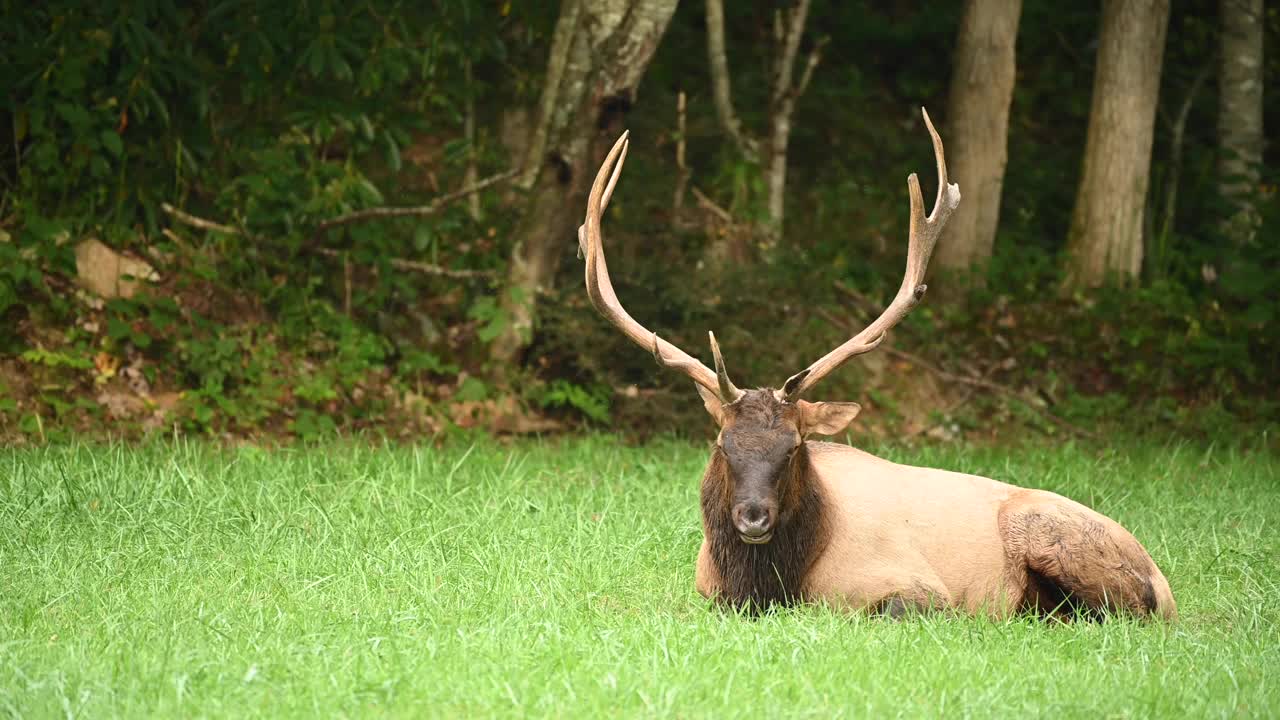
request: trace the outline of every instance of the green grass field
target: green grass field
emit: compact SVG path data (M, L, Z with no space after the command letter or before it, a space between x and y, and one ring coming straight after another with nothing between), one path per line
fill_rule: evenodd
M1275 717L1280 714L1280 460L1273 455L1173 447L884 450L893 459L972 472L1067 494L1121 521L1143 541L1172 583L1182 617L1174 626L1115 619L1103 624L1050 625L1024 618L1000 622L936 615L899 622L808 607L751 620L712 607L693 591L693 561L701 537L696 501L706 446L668 441L631 449L604 437L559 443L455 445L444 450L339 445L307 449L220 449L202 444L4 450L0 463L0 712L17 717L378 716L928 717Z

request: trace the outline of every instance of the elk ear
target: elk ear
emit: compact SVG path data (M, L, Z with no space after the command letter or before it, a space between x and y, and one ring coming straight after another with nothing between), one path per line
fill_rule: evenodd
M816 434L821 435L834 435L843 431L855 418L861 409L859 404L851 402L808 402L800 399L797 403L800 413L800 430L802 435Z
M695 386L704 403L704 407L714 420L718 426L722 427L724 423L724 415L723 406L720 400L716 394L700 385L695 383Z

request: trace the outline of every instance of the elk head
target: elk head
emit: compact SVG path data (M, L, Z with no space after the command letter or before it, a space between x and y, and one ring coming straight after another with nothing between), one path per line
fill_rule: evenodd
M910 225L906 272L896 297L879 318L805 369L787 379L779 389L739 390L730 379L713 333L709 336L715 371L635 321L620 304L611 284L602 246L601 216L611 197L626 156L629 136L624 132L603 162L590 192L585 221L578 229L580 252L585 255L586 288L594 308L634 342L649 351L660 365L680 371L692 378L709 414L720 428L712 463L724 462L726 477L717 499L719 514L731 523L741 541L749 545L767 544L801 502L808 463L804 440L811 434L832 435L843 431L859 412L859 404L843 402L809 402L801 398L811 387L850 358L875 349L889 331L921 300L927 288L922 281L938 235L960 200L959 186L948 183L942 143L926 111L922 113L933 143L940 185L932 212L926 217L917 175L909 175Z

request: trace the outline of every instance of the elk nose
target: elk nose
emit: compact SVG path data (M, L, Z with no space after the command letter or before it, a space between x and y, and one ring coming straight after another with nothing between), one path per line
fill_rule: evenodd
M773 523L773 511L764 503L744 503L735 508L734 516L735 524L740 534L747 540L759 539L768 536L772 529Z
M758 525L762 526L767 524L769 514L766 508L761 505L749 505L746 509L743 515L747 524L753 526Z

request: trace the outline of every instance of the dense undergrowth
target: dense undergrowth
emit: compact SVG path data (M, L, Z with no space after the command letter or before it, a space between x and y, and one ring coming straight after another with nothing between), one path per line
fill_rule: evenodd
M486 333L496 308L481 301L464 315L431 299L435 311L407 314L422 299L406 297L398 312L354 310L349 315L322 294L285 300L279 307L210 279L182 275L153 293L127 300L97 301L55 273L45 279L66 296L58 308L36 308L18 323L14 355L0 360L0 435L13 442L55 439L78 433L132 437L179 432L237 437L288 436L303 438L370 431L408 439L476 428L525 434L607 426L638 438L666 431L698 435L705 423L700 404L681 377L656 368L649 357L594 314L576 277L566 271L563 286L542 303L543 319L526 368L510 374L507 385L492 383L484 359ZM1222 442L1275 433L1280 411L1274 385L1280 351L1275 338L1245 318L1174 284L1061 298L1036 292L1031 279L1025 291L974 290L966 302L931 297L875 357L857 360L827 381L816 396L863 401L872 433L995 440L1015 437L1029 429L1048 435L1094 437L1116 432L1152 436L1181 435ZM697 355L705 329L715 329L739 384L775 386L874 317L898 271L896 256L875 261L882 274L811 270L804 281L745 273L695 285L631 261L641 241L631 228L612 233L616 283L631 312ZM414 319L431 328L430 338L405 329ZM677 250L672 264L691 262L696 249Z

